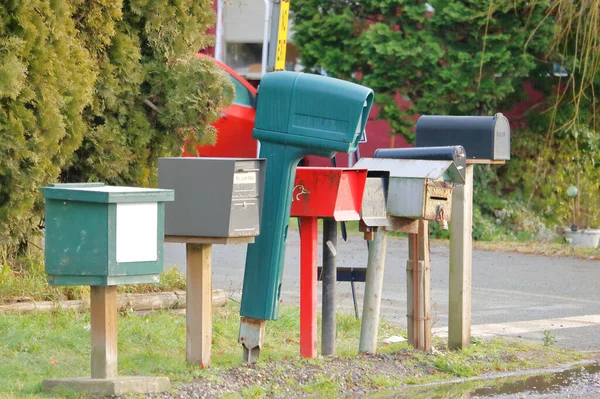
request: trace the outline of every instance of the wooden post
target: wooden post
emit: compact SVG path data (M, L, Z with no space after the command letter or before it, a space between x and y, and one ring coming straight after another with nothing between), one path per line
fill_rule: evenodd
M409 258L406 269L407 283L407 320L408 342L416 348L425 351L431 351L431 312L430 289L430 271L429 240L428 221L424 220L418 220L418 234L411 233L408 240L409 250Z
M429 228L429 222L422 219L419 223L418 245L419 255L419 271L418 275L419 279L418 285L420 290L420 310L419 315L423 318L420 321L420 329L423 333L420 349L427 352L431 351L432 336L431 325L431 302L430 297L431 293L430 270L431 272L430 253Z
M204 244L186 243L186 327L186 355L187 363L199 365L203 368L209 366L211 361L212 317L212 244Z
M386 249L387 245L387 233L382 227L374 234L374 238L369 247L365 286L365 292L364 297L359 348L359 352L366 352L375 353L376 351L380 311L383 284Z
M472 216L473 194L473 164L467 164L465 174L465 184L461 186L455 186L453 190L450 247L449 297L448 346L454 349L464 349L469 347L471 335L471 286L472 264Z
M301 217L300 222L301 256L300 265L300 356L308 358L315 358L317 355L317 250L318 226L316 217Z
M91 314L91 377L95 379L109 379L116 378L118 374L117 361L117 286L91 286L90 298Z

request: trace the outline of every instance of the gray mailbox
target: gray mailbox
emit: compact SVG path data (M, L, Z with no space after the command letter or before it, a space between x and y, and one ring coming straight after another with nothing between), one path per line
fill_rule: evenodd
M265 170L265 159L201 158L183 158L160 158L158 164L160 188L170 188L176 191L175 201L165 206L165 236L206 237L247 237L259 235Z
M451 160L412 160L380 158L361 158L354 167L375 170L389 171L390 176L387 206L388 214L397 217L442 221L449 221L451 216L452 184L463 184L464 180L456 166Z
M419 118L416 125L416 147L451 146L459 145L464 147L468 158L486 160L510 160L510 125L508 120L503 114L499 113L494 116L444 116L424 115Z
M359 230L364 233L366 239L372 240L374 232L380 227L385 227L389 225L387 217L387 202L389 179L389 171L370 170L367 175L361 207L361 218L359 224Z

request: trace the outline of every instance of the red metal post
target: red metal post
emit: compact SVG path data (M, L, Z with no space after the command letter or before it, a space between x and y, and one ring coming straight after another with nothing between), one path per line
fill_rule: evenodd
M308 358L315 358L317 355L317 234L317 217L300 217L300 224L301 257L300 262L300 356Z

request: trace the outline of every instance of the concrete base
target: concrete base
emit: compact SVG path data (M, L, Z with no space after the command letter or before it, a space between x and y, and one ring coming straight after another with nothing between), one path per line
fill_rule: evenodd
M154 377L132 376L130 377L118 377L111 379L75 378L56 379L43 381L43 390L48 391L60 387L83 393L106 395L121 395L129 393L150 393L163 392L170 389L170 380L166 377Z

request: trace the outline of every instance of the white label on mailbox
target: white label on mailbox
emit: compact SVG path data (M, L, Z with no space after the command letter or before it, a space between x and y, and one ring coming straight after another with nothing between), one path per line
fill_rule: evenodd
M241 173L234 173L234 184L255 184L256 182L256 172L245 172Z
M116 261L119 263L134 262L155 261L158 259L158 240L157 236L158 222L158 203L118 203L116 206Z

